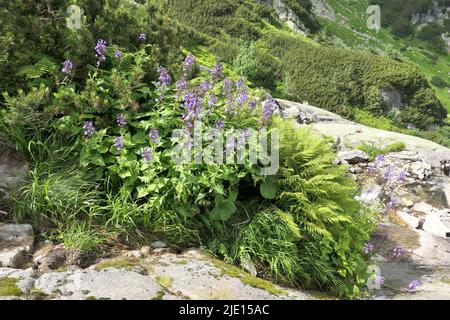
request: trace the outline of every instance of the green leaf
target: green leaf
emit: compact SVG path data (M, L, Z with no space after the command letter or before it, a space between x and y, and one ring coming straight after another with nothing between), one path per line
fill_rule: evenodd
M262 184L260 186L260 191L262 196L267 199L271 200L276 198L277 194L277 187L275 183L270 179L271 180L267 180Z

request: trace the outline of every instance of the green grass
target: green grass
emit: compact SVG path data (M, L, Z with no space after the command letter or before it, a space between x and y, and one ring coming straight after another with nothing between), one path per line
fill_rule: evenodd
M373 161L377 155L386 155L390 153L397 152L399 152L405 150L406 146L403 142L397 142L388 145L384 147L379 147L374 145L366 144L359 145L356 149L366 152L369 156L370 161Z

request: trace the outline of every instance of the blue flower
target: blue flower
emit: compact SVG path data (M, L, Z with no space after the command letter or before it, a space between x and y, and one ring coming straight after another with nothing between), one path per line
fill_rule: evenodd
M72 71L73 67L73 65L72 61L68 59L63 62L63 66L62 71L63 73L68 74Z

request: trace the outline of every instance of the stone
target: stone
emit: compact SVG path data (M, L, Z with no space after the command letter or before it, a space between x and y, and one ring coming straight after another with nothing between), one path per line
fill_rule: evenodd
M349 151L342 151L338 153L338 158L341 162L342 163L354 164L365 163L369 162L369 156L364 151L358 150L353 150Z
M33 256L33 261L36 269L42 272L48 272L54 270L63 269L67 269L68 266L78 265L79 266L83 266L87 265L82 261L82 256L80 251L73 249L66 248L63 244L56 245L49 243L45 243L39 247L36 251Z
M129 251L124 254L124 256L129 257L133 257L139 259L143 257L143 255L141 251L139 250L132 250L134 251Z
M414 202L411 199L407 198L401 198L400 203L401 206L408 208L412 208L414 206Z
M168 245L164 242L160 241L154 241L156 242L152 242L151 245L152 248L157 249L166 248L167 246Z
M426 203L422 202L418 203L417 203L412 207L412 211L428 214L432 212L434 208L430 205Z
M437 211L433 211L426 216L425 221L423 225L423 230L440 237L450 238L450 228L445 225L441 219L441 214Z
M144 256L148 256L150 253L151 255L152 249L150 246L143 246L140 250L141 254Z
M402 95L401 91L395 88L382 88L380 94L381 92L381 97L384 104L386 106L389 108L401 108L405 105L402 101Z
M420 224L420 219L409 214L405 212L401 211L397 211L397 215L411 228L413 229L417 229L420 227L421 223Z
M33 229L31 225L11 224L0 224L0 267L20 268L24 266L33 248L34 238Z
M431 176L433 172L432 167L431 165L422 161L412 163L409 167L409 171L410 175L419 179L420 180L426 180Z

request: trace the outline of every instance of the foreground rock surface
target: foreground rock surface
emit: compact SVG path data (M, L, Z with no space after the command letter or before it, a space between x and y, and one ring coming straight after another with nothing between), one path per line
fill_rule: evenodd
M15 283L18 294L7 298L26 299L56 299L78 300L103 299L126 300L177 299L219 299L242 300L255 299L260 300L275 299L280 300L309 299L310 295L300 291L282 288L264 280L256 278L237 268L211 258L197 250L189 250L180 255L170 254L144 257L139 259L125 256L102 261L84 270L78 269L67 271L40 273L31 269L21 270L6 268L0 268L0 295L2 291L2 279L9 279Z

